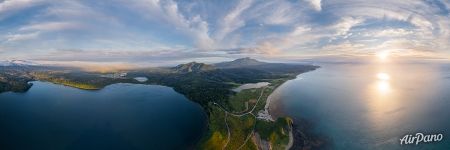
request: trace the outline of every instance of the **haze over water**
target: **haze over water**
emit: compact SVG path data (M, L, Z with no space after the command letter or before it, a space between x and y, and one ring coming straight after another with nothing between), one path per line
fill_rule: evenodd
M374 64L320 64L320 69L300 75L294 80L288 81L279 88L274 96L276 100L273 107L283 115L291 116L295 119L305 119L312 124L313 133L328 138L330 147L336 149L450 149L450 143L450 118L450 91L450 65L434 63L412 63L394 64L376 63ZM444 136L444 140L438 143L400 146L400 138L407 134L414 134L420 132L426 134L436 134L441 132Z

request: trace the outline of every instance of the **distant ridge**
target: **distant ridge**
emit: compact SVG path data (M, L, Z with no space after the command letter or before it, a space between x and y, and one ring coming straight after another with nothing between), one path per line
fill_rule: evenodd
M191 62L189 63L177 65L176 67L170 68L174 71L180 73L198 72L214 70L215 68L214 66L203 63Z
M35 66L40 65L36 63L31 61L26 60L22 60L15 59L11 60L0 60L0 66Z
M244 57L246 58L241 58L228 62L223 62L214 64L215 67L222 68L236 68L247 67L260 65L267 64L266 62L262 62L255 59L253 59L249 57Z

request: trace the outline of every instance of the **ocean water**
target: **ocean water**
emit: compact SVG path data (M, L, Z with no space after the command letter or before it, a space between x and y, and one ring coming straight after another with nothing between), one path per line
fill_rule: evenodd
M152 85L126 84L114 84L97 91L88 91L44 82L36 81L30 90L24 93L15 93L9 92L0 94L0 149L9 150L116 150L128 149L135 150L162 149L187 149L192 148L206 130L206 115L201 107L168 87Z
M305 120L311 125L310 132L327 140L327 148L332 149L426 149L450 149L450 64L434 63L403 63L401 64L320 64L320 69L300 75L295 79L287 82L274 92L274 99L270 107L280 115L292 117L296 120ZM415 135L416 133L431 134L443 134L443 139L439 142L400 145L400 139L409 134Z

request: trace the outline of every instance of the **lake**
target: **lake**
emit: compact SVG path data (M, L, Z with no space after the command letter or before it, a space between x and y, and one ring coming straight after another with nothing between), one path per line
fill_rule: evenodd
M270 84L269 82L260 82L256 83L249 83L241 85L239 87L232 89L232 91L237 92L239 92L243 90L248 89L260 88L266 86Z
M14 150L36 149L55 150L65 149L70 150L100 150L104 149L113 150L130 149L134 150L159 149L183 149L192 148L206 130L206 115L201 107L168 87L153 85L127 84L123 83L110 85L98 91L87 91L45 82L35 81L31 89L24 93L15 93L9 92L0 94L0 144L3 149Z
M450 149L450 64L425 63L405 64L318 64L322 67L314 71L299 75L296 79L288 81L277 89L274 93L274 99L271 105L271 111L278 116L289 116L297 120L306 120L312 127L312 133L327 140L329 149L351 149L355 150L364 149ZM400 139L406 135L415 133L434 134L441 133L444 137L442 141L433 143L422 143L418 145L400 145Z

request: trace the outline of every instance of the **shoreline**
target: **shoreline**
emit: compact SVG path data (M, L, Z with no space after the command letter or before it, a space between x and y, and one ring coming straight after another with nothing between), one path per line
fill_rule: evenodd
M269 120L273 122L281 116L275 116L275 120L274 118L273 112L271 113L270 107L272 102L274 98L273 98L275 94L278 94L280 89L279 89L282 85L291 80L292 80L296 79L298 75L294 77L296 78L289 79L285 81L274 89L272 93L267 97L266 103L264 108L264 112L266 113ZM293 127L293 121L291 121L289 132L289 141L287 145L286 146L285 150L287 150L291 149L294 144Z
M285 150L293 149L308 148L319 148L323 147L325 141L322 139L320 139L311 135L305 131L305 128L299 126L299 122L295 123L294 118L290 118L290 116L284 116L279 113L274 113L279 109L277 108L273 108L273 104L275 95L279 94L280 90L279 87L280 87L287 82L296 79L303 79L298 75L294 77L296 78L292 78L285 81L274 89L272 93L267 97L266 104L263 111L267 112L269 118L270 117L271 122L272 121L279 119L277 118L285 117L289 119L290 121L289 137L289 141L285 148ZM275 101L278 100L277 98ZM271 108L272 105L272 110Z
M271 104L274 98L273 97L274 94L277 94L278 90L279 92L279 87L288 81L290 80L288 80L286 81L274 89L272 93L267 97L266 103L264 109L264 111L268 114L268 118L269 117L271 121L276 121L274 120L278 118L279 118L279 116L275 116L275 119L274 118L271 112L270 107Z

